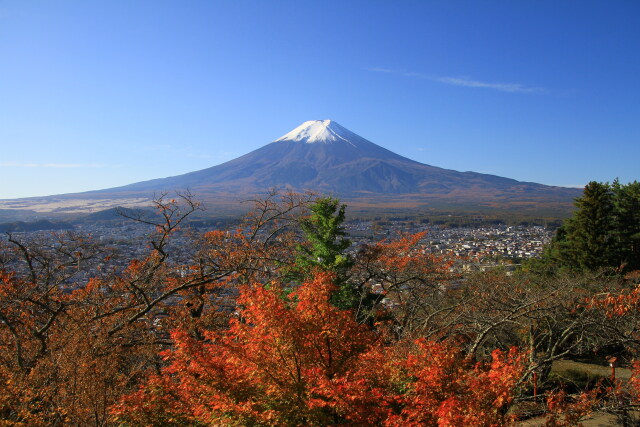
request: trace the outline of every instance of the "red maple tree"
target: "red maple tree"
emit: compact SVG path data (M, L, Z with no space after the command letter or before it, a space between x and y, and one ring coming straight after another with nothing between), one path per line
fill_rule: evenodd
M340 423L398 425L505 425L513 420L505 413L511 403L515 385L524 368L524 357L514 349L506 353L496 350L488 364L472 364L452 345L421 340L410 342L387 341L383 333L357 323L351 311L341 310L330 304L330 296L336 289L330 274L319 273L314 280L303 284L287 296L277 287L245 286L238 301L241 308L227 330L206 333L206 340L197 340L182 330L174 331L175 348L164 354L169 366L151 377L137 392L125 398L113 411L119 421L143 425L165 425L191 423L238 425L330 425Z

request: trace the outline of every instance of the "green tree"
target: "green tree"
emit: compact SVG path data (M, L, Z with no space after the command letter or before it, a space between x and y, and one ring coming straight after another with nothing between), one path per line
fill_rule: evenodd
M640 183L636 182L623 185L617 180L612 184L606 183L590 182L585 188L582 196L575 200L576 210L571 218L567 220L563 226L559 228L551 244L546 250L540 263L533 263L534 267L542 265L546 268L568 268L574 270L596 270L602 268L610 268L632 270L640 268Z
M615 217L614 222L617 251L617 255L620 265L624 265L629 270L633 270L640 269L640 183L635 181L626 185L621 185L618 180L615 180L612 186L614 198Z
M338 199L330 197L324 197L316 200L310 207L310 215L300 220L300 226L304 234L307 244L298 245L298 252L295 265L295 274L300 281L309 278L313 272L319 270L335 273L335 279L338 289L332 297L332 303L341 308L354 308L359 300L357 290L348 282L348 272L353 264L353 259L345 252L351 245L351 241L346 238L347 234L342 225L345 219L345 213L346 205L340 203Z
M600 183L592 181L585 188L582 196L575 200L576 211L571 219L567 221L566 229L567 233L566 238L570 243L567 249L569 258L575 266L582 269L591 270L612 265L615 259L614 222L614 212L613 193L611 187L608 183Z

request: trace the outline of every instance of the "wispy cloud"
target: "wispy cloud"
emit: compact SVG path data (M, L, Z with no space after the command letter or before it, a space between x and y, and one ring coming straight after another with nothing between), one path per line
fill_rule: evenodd
M99 164L93 163L40 163L18 162L0 162L0 167L7 167L30 168L100 168L109 167L106 165Z
M438 76L419 72L399 72L391 69L376 67L370 67L365 70L372 72L401 74L400 75L411 78L424 79L444 84L465 87L490 89L510 93L539 93L546 92L545 88L527 86L521 83L499 82L489 82L481 81L467 77Z
M437 80L438 77L431 75L423 73L415 72L402 72L402 75L408 77L423 79L433 80Z
M528 93L543 92L545 89L534 87L530 87L517 83L501 83L483 82L467 78L453 77L440 77L436 79L436 81L450 85L467 87L492 89L504 92L515 93Z
M369 67L365 69L367 70L367 71L383 73L392 73L396 72L395 70L386 68L378 67Z

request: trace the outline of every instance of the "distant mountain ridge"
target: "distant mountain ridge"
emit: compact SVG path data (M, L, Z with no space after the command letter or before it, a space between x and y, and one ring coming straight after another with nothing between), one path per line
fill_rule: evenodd
M310 190L337 195L345 200L372 207L392 203L396 206L427 206L437 204L475 205L491 207L548 204L569 208L573 199L580 194L581 190L571 188L555 187L473 172L460 172L420 163L397 154L362 137L331 120L313 120L305 122L276 140L242 156L219 165L177 176L146 181L114 188L58 197L64 199L75 198L144 198L163 191L188 189L198 198L209 200L238 200L258 193L262 193L273 187L298 191Z

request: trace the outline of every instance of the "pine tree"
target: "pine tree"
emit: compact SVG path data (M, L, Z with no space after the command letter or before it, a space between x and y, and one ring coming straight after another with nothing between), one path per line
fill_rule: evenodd
M306 278L310 274L318 270L331 272L335 274L335 279L338 289L332 297L332 301L338 308L355 308L359 299L355 288L348 283L348 271L354 263L346 251L351 245L351 241L346 238L347 234L342 225L345 219L345 213L346 205L340 203L338 199L330 197L317 199L310 207L311 214L300 221L300 226L309 245L299 245L296 263L297 275L301 278Z
M617 250L617 256L620 264L625 266L626 269L631 270L640 269L640 183L635 181L626 185L621 185L617 179L613 184L612 188L614 197L615 219L615 234Z
M567 234L566 238L570 244L568 248L569 256L575 266L584 269L591 270L612 265L615 258L614 223L614 210L613 195L611 187L608 183L600 183L592 181L585 188L582 196L575 200L576 211L571 219L567 223L566 228Z
M617 179L613 184L605 183L591 182L585 187L583 195L575 201L576 210L572 218L568 219L563 226L559 228L550 246L546 249L540 264L545 267L566 267L576 270L596 270L602 268L610 268L628 271L640 269L640 183L634 182L623 186Z

